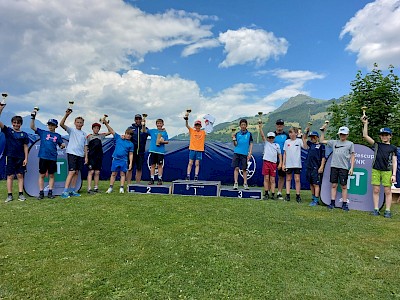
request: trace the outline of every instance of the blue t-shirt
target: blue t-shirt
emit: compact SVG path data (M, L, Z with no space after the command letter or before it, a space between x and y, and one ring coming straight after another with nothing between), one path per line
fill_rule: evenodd
M282 156L284 152L284 144L287 139L289 139L289 134L283 131L282 133L277 133L275 130L275 136L276 134L274 141L275 143L279 144L281 151Z
M2 131L4 134L6 139L6 143L4 152L6 156L11 157L21 158L25 158L24 147L25 143L27 146L29 143L29 138L27 133L22 131L17 132L12 128L8 127L4 125L3 129L2 127Z
M43 159L56 161L57 159L57 144L59 147L63 143L61 135L57 133L44 130L37 128L38 129L34 132L39 135L41 141L40 143L40 147L38 155L38 157Z
M145 149L147 138L149 135L148 130L150 130L146 127L147 132L142 132L142 125L138 125L135 123L128 127L133 130L133 133L131 139L132 144L133 142L134 148L134 152L138 154L141 154L145 152Z
M240 131L235 134L237 144L234 149L234 153L239 154L245 155L247 156L248 155L250 143L254 142L253 141L252 135L249 131L245 130L247 131Z
M147 131L148 132L151 138L149 150L149 152L163 154L165 154L165 144L160 144L158 147L156 144L157 137L159 133L160 133L164 140L164 141L168 141L168 135L166 131L165 130L151 129Z
M325 156L325 145L319 143L317 144L307 140L307 144L309 148L308 153L305 164L307 169L319 169L322 160Z
M129 153L129 152L133 152L133 145L131 141L130 140L122 139L120 135L116 133L114 134L114 138L116 142L115 149L112 156L114 159L125 160L126 160Z

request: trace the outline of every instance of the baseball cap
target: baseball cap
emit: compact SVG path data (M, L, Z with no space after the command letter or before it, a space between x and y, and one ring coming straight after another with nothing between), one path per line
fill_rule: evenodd
M275 137L275 133L273 132L268 132L267 135L267 137Z
M194 125L202 125L202 124L200 120L196 120L194 123Z
M315 136L319 137L319 136L318 132L314 131L310 131L312 132L309 132L308 136Z
M92 129L97 126L100 128L101 128L101 124L97 123L93 123L92 125Z
M277 125L284 124L284 120L282 119L278 119L276 122Z
M47 125L52 124L56 126L58 126L58 121L55 119L49 119L47 123Z
M142 119L142 115L140 114L136 114L135 117L135 119L138 118Z
M379 134L388 134L392 135L392 130L390 128L384 127L383 129L382 127L379 131Z
M338 134L343 134L348 135L349 133L349 128L345 126L341 127L340 127L338 131Z

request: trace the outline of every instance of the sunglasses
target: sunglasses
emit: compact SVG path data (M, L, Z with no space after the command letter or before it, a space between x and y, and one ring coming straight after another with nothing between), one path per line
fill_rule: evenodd
M284 123L276 123L276 125L284 125Z
M276 137L268 137L268 139L274 139Z

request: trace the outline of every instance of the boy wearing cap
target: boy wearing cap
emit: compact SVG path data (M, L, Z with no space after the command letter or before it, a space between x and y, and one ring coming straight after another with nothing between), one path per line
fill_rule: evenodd
M87 141L88 162L87 164L88 170L89 168L87 179L87 188L89 194L94 194L99 192L98 187L100 172L102 167L103 155L103 142L106 136L111 134L110 132L104 133L99 133L102 124L96 123L92 123L92 130L94 132L86 137ZM92 189L92 179L94 176L94 189Z
M284 144L287 139L289 139L289 137L288 133L284 131L284 120L279 118L276 122L275 139L275 143L277 143L280 147L281 151L281 155L283 156L284 150ZM279 164L278 167L278 188L277 197L279 200L283 200L282 192L285 181L285 177L286 175L285 171L280 168L279 169Z
M310 128L308 126L305 132L302 137L304 146L304 149L308 149L307 157L305 162L306 170L306 178L309 183L312 194L312 200L309 205L314 206L318 205L319 201L321 180L321 175L323 172L326 160L325 155L325 146L319 142L319 136L318 132L314 131L309 132ZM308 136L310 140L307 140L307 134Z
M384 218L391 218L391 208L392 198L391 185L396 182L397 162L397 147L390 144L392 133L391 128L380 128L379 135L381 142L375 142L368 134L368 119L362 117L361 119L363 123L363 138L374 148L374 157L372 169L371 183L373 186L373 195L374 211L371 213L375 216L380 216L379 207L379 201L380 185L384 185L385 201L386 208L384 214Z
M267 137L266 138L262 129L262 123L259 124L259 129L262 139L264 143L263 160L262 174L264 177L264 199L266 200L271 199L275 199L275 180L277 167L281 169L282 157L281 152L279 144L274 142L275 136L275 132L268 132ZM269 191L271 192L271 196L269 196ZM279 166L277 164L279 160Z
M189 148L189 160L187 168L187 175L186 180L190 180L190 176L193 164L195 161L195 172L194 181L198 181L198 177L200 165L200 161L201 161L205 146L205 142L206 134L205 130L201 130L202 123L199 119L194 122L194 128L190 127L188 123L188 117L186 116L184 117L186 126L188 128L190 137Z
M249 188L247 182L247 163L250 159L252 154L253 142L253 138L251 133L247 129L248 123L246 119L241 119L239 123L240 127L240 131L232 135L232 140L235 147L231 166L234 168L234 184L233 189L237 190L238 188L239 167L242 168L244 184L243 182L243 189L248 190Z
M11 118L12 128L5 125L0 120L0 127L6 138L6 142L4 152L6 156L6 169L8 197L4 202L9 202L13 200L12 191L14 176L17 175L19 193L18 200L25 201L26 199L23 193L24 176L28 159L28 147L29 139L27 133L20 130L23 120L21 116L15 116ZM5 104L0 106L0 116L5 106Z
M342 210L349 211L347 195L348 193L347 188L347 184L348 176L353 174L355 159L354 145L353 142L347 140L349 132L348 127L344 126L339 128L338 134L339 136L339 140L324 140L324 132L327 126L325 123L322 128L320 143L325 144L332 149L332 157L330 174L331 190L331 204L327 207L331 209L335 208L335 202L337 191L338 182L341 186L342 192ZM348 167L350 162L350 168Z
M57 170L57 155L58 157L57 147L58 145L61 149L65 148L65 144L63 143L61 135L55 132L55 131L58 126L58 121L55 119L49 119L47 123L48 130L43 130L36 127L35 122L36 113L32 113L30 127L35 133L39 135L40 139L40 147L38 155L39 159L39 177L38 181L39 189L39 195L36 199L40 200L44 199L44 179L47 172L49 179L49 183L48 198L53 199L56 197L53 194L54 183L55 179L54 174Z

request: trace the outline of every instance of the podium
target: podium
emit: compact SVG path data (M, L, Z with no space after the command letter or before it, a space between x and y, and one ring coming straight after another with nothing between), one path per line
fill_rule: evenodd
M218 197L220 193L221 181L195 181L177 180L172 182L172 194L178 195L195 196L213 196Z
M222 188L220 191L220 196L222 197L241 198L259 200L263 199L262 198L262 190L256 189L244 190L238 189L240 190L235 190L226 188Z
M171 188L170 186L166 185L147 185L135 184L131 184L127 186L128 193L133 193L152 194L170 194Z

